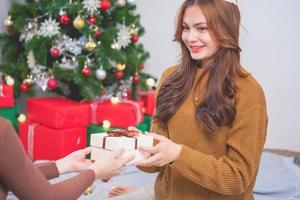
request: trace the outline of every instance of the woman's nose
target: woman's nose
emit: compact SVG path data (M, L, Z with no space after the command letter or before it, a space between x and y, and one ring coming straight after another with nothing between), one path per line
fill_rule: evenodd
M192 42L197 40L198 39L198 35L196 31L192 29L191 29L189 33L187 38L189 42Z

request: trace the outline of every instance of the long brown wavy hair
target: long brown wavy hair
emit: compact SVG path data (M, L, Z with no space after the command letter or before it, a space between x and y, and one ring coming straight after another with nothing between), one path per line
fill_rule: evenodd
M197 81L197 86L206 73L208 77L204 98L201 103L197 106L195 116L198 121L203 123L206 130L210 133L214 133L224 126L229 126L233 123L236 114L235 105L235 97L237 88L234 79L238 76L243 77L247 75L241 71L240 62L239 32L240 24L240 14L237 5L228 2L224 0L186 0L182 5L178 14L176 31L174 40L180 44L181 48L181 59L179 64L175 71L171 74L161 86L157 96L155 120L161 122L166 126L169 120L175 113L183 103L192 89L195 74L198 67L203 67L204 71L203 75ZM183 29L183 19L186 8L195 5L200 7L207 21L207 25L211 35L217 40L220 48L209 60L205 66L201 66L201 61L192 60L190 53L181 37Z

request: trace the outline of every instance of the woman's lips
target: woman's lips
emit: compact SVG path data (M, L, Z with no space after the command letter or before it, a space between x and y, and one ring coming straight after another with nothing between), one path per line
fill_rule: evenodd
M198 53L204 48L201 46L194 46L190 47L192 53Z

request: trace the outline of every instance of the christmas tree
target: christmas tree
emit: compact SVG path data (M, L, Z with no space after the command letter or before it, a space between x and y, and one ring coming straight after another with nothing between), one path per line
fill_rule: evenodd
M15 83L15 94L18 95L19 91L34 95L37 88L47 93L54 92L59 95L78 100L87 99L93 99L104 95L108 97L115 96L126 97L129 90L134 100L138 87L148 88L155 84L155 80L149 75L142 72L145 60L150 56L139 41L139 37L144 34L144 29L140 23L140 17L136 12L136 6L134 0L27 0L24 4L13 3L5 23L8 32L0 35L0 39L3 45L3 60L0 66L0 72L6 74L6 81Z

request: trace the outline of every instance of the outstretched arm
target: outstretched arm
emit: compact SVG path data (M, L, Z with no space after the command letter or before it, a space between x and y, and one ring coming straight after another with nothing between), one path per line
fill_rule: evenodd
M0 136L0 150L1 154L0 159L0 177L3 182L18 198L26 200L47 199L76 199L83 193L86 188L92 184L95 179L95 174L93 170L86 170L74 177L62 182L53 185L48 182L40 171L32 164L31 160L27 157L19 140L14 130L8 123L1 119ZM58 174L58 169L53 166L55 173Z

